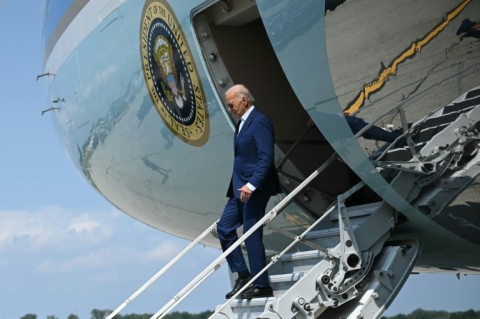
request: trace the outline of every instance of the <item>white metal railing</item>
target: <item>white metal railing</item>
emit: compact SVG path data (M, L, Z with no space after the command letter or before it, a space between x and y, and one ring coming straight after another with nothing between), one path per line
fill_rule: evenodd
M271 221L314 179L332 163L338 156L335 152L323 164L302 182L260 220L246 232L230 247L217 258L188 284L175 295L172 299L153 315L150 319L161 319L166 315L179 303L183 300L212 274L219 268L229 254L246 240L252 233L265 224ZM164 267L152 277L140 288L128 298L105 319L111 319L148 288L152 284L157 280L195 246L216 228L217 220ZM280 257L297 243L302 240L304 235L306 234L325 218L333 210L335 206L333 206L308 228L280 253L272 258L272 261L259 273L251 279L249 283L251 283L259 276L270 268ZM404 111L402 106L403 102L396 105L355 134L353 138L357 138L383 118L392 113ZM214 314L220 313L229 302L240 294L249 285L247 284L230 299L221 306ZM412 130L406 127L406 122L403 114L401 114L404 133L395 142ZM382 153L381 158L390 147ZM304 131L308 131L309 127Z
M271 258L270 264L268 264L256 275L236 293L216 310L209 318L211 318L218 314L234 299L239 295L246 289L261 275L265 272L296 244L303 240L303 238L331 213L339 205L338 202L340 201L344 201L354 193L358 190L365 185L363 181L358 183L353 187L345 193L338 196L338 200L330 206L330 208L325 211L320 218L319 218L306 229L300 235L296 236L292 242L279 253ZM339 256L333 255L331 253L327 248L323 247L317 248L324 253L332 258L339 258ZM351 229L350 223L348 228ZM349 220L348 216L345 217Z
M153 276L140 288L128 298L105 319L111 319L122 310L152 284L158 279L168 270L176 263L196 245L203 239L211 232L215 230L218 220L217 220L209 227L183 250L165 266Z
M273 220L301 191L333 162L339 156L334 152L323 164L302 182L260 220L246 232L230 247L217 258L188 284L175 295L172 299L153 315L150 319L161 319L166 315L179 303L184 299L213 273L220 268L221 264L226 260L226 256L243 243L252 233L265 224ZM144 285L135 292L111 313L106 319L111 319L121 311L157 280L195 246L216 228L217 220L192 242L164 267L147 281ZM320 222L336 207L332 206L327 212L298 237L279 254L274 257L271 262L261 272L251 279L250 283L267 270L287 251L302 239L305 233L307 233ZM394 111L398 106L393 108L355 134L356 139L381 118ZM245 289L246 286L238 292L218 309L215 313L219 313L227 304Z
M181 290L165 305L149 319L161 319L180 302L192 291L211 274L215 271L231 252L239 246L254 232L260 227L263 227L264 224L274 219L278 214L281 211L286 207L288 203L314 179L324 170L337 158L337 154L333 153L327 161L325 162L282 200L261 219L238 239L237 241L224 252L208 266L203 271Z
M296 244L302 240L307 233L308 233L322 221L335 209L335 205L332 205L324 214L305 230L302 234L298 236L282 251L278 254L272 257L270 263L268 264L256 275L236 293L216 310L209 318L211 318L216 315L222 312L223 309L234 299L239 295L246 289L261 275L266 271L274 264L287 252Z
M272 209L260 220L246 232L230 247L217 258L189 283L182 289L166 304L149 319L161 319L179 303L183 300L215 271L220 268L221 264L226 260L226 256L243 243L252 233L265 224L273 220L293 199L300 192L314 179L332 163L337 158L337 154L333 153L327 161L325 162L301 183ZM152 284L157 280L186 254L197 244L216 228L217 220L164 267L152 277L140 288L128 298L109 315L106 319L111 319L116 315L148 288ZM299 235L291 245L293 245L303 238ZM253 278L251 282L268 269L266 267L262 272ZM309 229L318 224L324 217L318 220L318 221L308 228ZM290 245L286 248L290 249Z

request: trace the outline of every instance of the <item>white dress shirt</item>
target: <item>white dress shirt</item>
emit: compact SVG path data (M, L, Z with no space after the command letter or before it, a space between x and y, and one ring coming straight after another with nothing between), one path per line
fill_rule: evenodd
M252 105L242 116L240 120L239 130L238 131L237 135L239 134L243 126L243 125L255 107ZM250 183L247 183L247 187L252 191L253 191L257 188L255 186Z

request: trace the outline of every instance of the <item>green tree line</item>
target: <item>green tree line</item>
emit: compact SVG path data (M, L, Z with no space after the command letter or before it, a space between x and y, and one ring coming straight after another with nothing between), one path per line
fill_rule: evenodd
M214 312L210 311L207 311L196 314L192 314L187 312L173 312L169 314L164 317L166 319L207 319ZM89 319L105 319L113 310L107 309L92 309ZM147 319L152 318L153 314L144 313L146 314L129 314L123 315L119 314L114 317L114 319ZM36 314L29 313L23 316L19 319L39 319ZM76 314L71 314L65 319L80 319ZM46 317L46 319L61 319L56 316L51 315Z
M459 312L433 311L427 311L420 309L418 309L407 315L400 314L390 317L382 317L382 319L480 319L480 311L468 310L469 311Z
M480 311L470 310L462 312L431 311L422 310L423 309L418 309L407 315L401 314L389 317L383 316L382 319L480 319ZM214 312L210 311L205 311L197 314L193 314L186 312L174 312L165 316L166 319L207 319ZM90 318L83 318L86 319L105 319L112 311L108 309L93 309L91 312ZM118 315L113 318L117 319L149 319L154 314L134 314ZM39 319L36 314L27 314L19 319ZM70 314L66 319L80 319L76 314ZM61 319L52 315L45 318L47 319Z

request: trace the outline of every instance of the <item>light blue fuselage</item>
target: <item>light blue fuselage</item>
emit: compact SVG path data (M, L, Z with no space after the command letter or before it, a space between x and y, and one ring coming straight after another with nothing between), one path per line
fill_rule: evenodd
M185 142L165 120L155 106L148 88L142 63L141 36L142 17L145 1L130 0L120 1L49 1L45 32L45 71L55 74L49 77L48 97L60 109L53 114L57 131L73 163L91 185L117 208L142 222L158 229L189 240L193 239L220 216L226 201L225 195L232 171L234 123L223 105L223 94L216 89L218 82L212 73L192 23L197 13L215 1L168 1L183 31L201 84L208 113L208 132L202 145ZM340 156L343 162L378 195L396 210L408 217L409 223L398 229L398 238L416 238L422 242L424 253L419 262L423 266L463 267L467 263L458 256L466 256L474 267L480 264L469 255L479 251L478 244L463 238L461 232L453 232L418 211L393 189L372 164L368 155L357 141L342 116L342 109L355 104L375 78L394 61L399 63L395 74L390 73L380 90L372 90L362 103L363 117L370 121L400 102L412 105L410 123L418 120L432 109L449 103L463 92L479 85L478 54L467 55L469 49L479 49L477 44L458 41L454 32L462 19L478 11L478 2L470 4L416 54L402 60L401 53L405 53L411 44L432 32L442 21L446 14L464 1L439 1L435 8L427 11L429 1L336 1L342 3L331 10L325 10L325 1L256 0L264 29L293 94L328 143ZM275 222L277 226L296 232L316 218L293 202ZM289 105L274 104L270 109L279 141L288 127ZM266 247L273 251L281 248L287 239L266 229ZM270 207L284 198L284 194L271 198ZM258 98L258 108L268 104L269 99ZM205 242L210 245L218 245L216 239L212 237ZM255 52L256 46L245 48L245 54ZM327 190L332 179L321 180ZM338 180L344 179L344 171L339 171ZM419 14L415 17L411 16L412 9Z

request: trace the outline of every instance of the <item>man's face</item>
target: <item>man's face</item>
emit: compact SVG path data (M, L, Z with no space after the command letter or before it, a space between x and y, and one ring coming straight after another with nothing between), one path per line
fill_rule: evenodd
M230 92L230 93L226 95L226 100L228 111L232 113L237 119L241 118L242 116L247 110L248 105L246 97L242 97L242 98L236 96L235 92Z

